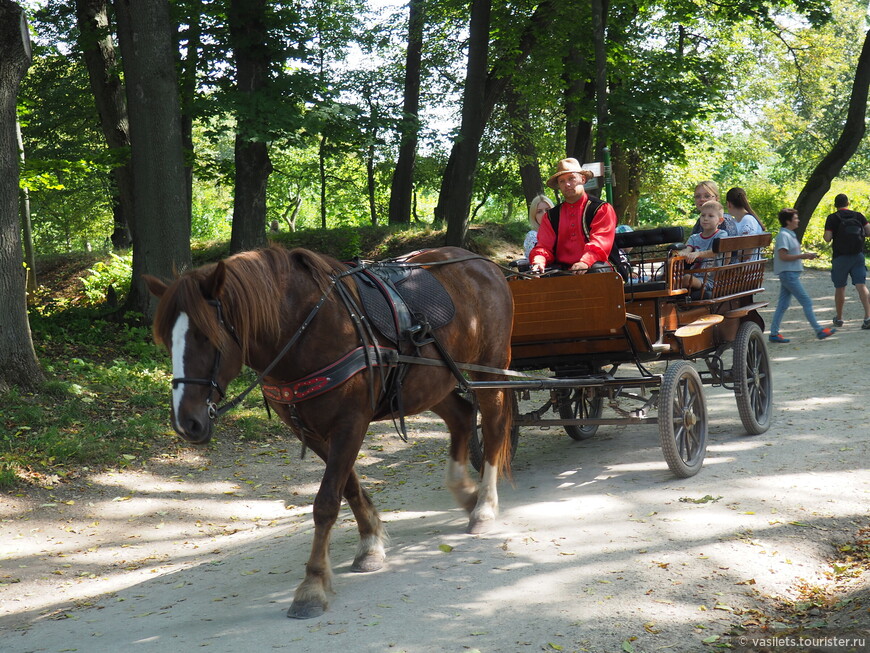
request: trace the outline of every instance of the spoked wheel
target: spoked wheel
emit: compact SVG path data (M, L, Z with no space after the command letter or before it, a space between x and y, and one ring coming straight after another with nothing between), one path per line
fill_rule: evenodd
M560 419L574 419L597 418L601 416L603 404L603 398L597 394L595 388L576 388L560 392L557 400ZM564 426L566 433L575 440L581 441L592 437L598 430L598 424L590 425L568 425Z
M678 361L669 366L664 374L659 396L658 418L661 446L669 469L679 478L687 478L696 474L702 466L706 450L707 428L707 412L701 379L696 369L688 361Z
M740 324L733 346L733 372L735 396L741 420L749 435L757 435L767 431L770 424L772 396L772 382L770 362L762 331L756 323L749 321Z
M472 465L478 472L482 471L485 458L484 443L481 420L479 411L475 410L475 428L469 440L469 457ZM518 444L519 434L519 428L516 423L516 419L518 415L518 403L515 397L512 402L513 409L513 418L511 424L510 439L511 447L510 460L513 461Z

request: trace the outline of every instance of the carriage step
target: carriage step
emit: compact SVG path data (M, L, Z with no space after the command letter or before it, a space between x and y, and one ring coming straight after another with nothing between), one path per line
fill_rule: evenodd
M679 327L674 333L675 337L684 338L699 335L711 327L722 322L725 318L721 315L716 313L706 315L694 321L687 325Z
M659 353L667 352L671 350L671 345L667 343L652 343L652 351Z

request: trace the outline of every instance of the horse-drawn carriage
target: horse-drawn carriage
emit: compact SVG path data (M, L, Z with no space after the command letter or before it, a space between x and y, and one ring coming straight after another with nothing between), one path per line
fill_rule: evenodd
M386 535L378 513L355 471L355 462L370 422L431 410L444 420L451 434L447 486L469 515L468 532L480 532L494 520L498 504L496 484L500 472L509 467L521 425L560 425L575 439L587 438L602 424L657 421L668 466L679 476L692 476L701 467L706 444L707 416L702 384L733 386L744 425L753 434L767 429L771 404L771 374L754 295L761 290L764 262L757 255L770 236L720 239L717 245L727 264L705 270L714 277L709 291L695 298L681 287L685 259L660 247L683 236L681 229L620 234L619 246L632 248L636 277L625 283L616 272L541 278L518 275L508 282L500 268L485 258L457 248L430 250L394 261L348 265L306 250L274 248L237 254L223 261L185 272L170 284L146 276L149 289L160 299L154 321L154 339L168 348L173 366L171 420L176 431L192 444L209 442L213 421L260 386L269 407L290 427L303 445L324 460L325 470L313 507L314 537L304 579L297 589L288 616L312 618L326 610L331 583L329 537L344 498L357 521L361 542L351 570L372 571L383 566ZM259 377L234 399L224 403L228 386L246 365ZM521 413L516 398L541 392L545 399L539 409ZM482 473L479 484L467 474L468 453ZM689 361L703 358L708 369L700 374ZM631 363L637 372L624 374L620 367ZM664 372L652 372L650 366L667 363ZM603 417L604 402L617 416ZM725 351L733 350L733 362L727 367ZM625 402L638 402L638 408L627 410ZM481 427L473 428L479 410ZM559 419L544 419L551 410Z
M520 426L560 426L576 441L591 437L600 425L658 423L662 450L670 470L680 478L697 474L705 457L708 420L702 385L715 385L733 389L743 426L749 434L760 434L768 429L772 395L770 365L762 332L764 324L757 310L767 304L755 301L754 294L761 292L765 262L760 251L770 243L770 234L717 239L713 247L722 264L704 270L711 280L702 291L689 291L682 285L686 262L670 244L683 240L682 228L664 228L617 234L616 246L631 250L632 274L625 282L616 272L580 275L540 276L518 274L509 279L515 305L512 339L512 370L537 373L537 377L493 383L515 390L512 444L515 449ZM478 469L483 459L480 438L470 440L471 460ZM690 361L702 360L707 368L699 372ZM532 402L532 410L518 409ZM603 416L605 405L613 416ZM490 386L474 383L473 388Z

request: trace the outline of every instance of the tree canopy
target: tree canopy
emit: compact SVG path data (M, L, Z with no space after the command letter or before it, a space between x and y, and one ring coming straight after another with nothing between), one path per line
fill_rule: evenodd
M714 178L724 186L741 185L784 205L793 203L804 183L841 136L865 30L866 8L851 0L745 0L712 4L677 0L575 4L527 0L509 3L414 0L410 3L366 5L364 0L333 0L256 3L233 0L174 0L169 6L173 71L176 94L151 100L178 107L187 190L181 199L191 235L201 238L232 236L236 248L261 245L273 220L283 229L323 228L392 222L446 222L449 242L460 244L470 220L523 218L527 202L558 159L568 155L593 162L606 144L613 154L616 208L624 221L642 224L689 219L692 179ZM136 145L121 147L107 140L104 110L94 91L94 70L84 57L94 37L118 43L118 17L107 0L29 2L35 57L17 100L27 158L21 183L31 189L34 240L40 253L104 245L124 212L117 171L135 158ZM106 62L105 74L117 76L132 115L145 99L129 87L136 53L116 51L117 63ZM862 140L838 174L859 177L867 172L870 151ZM76 18L84 9L105 11L106 24L87 39Z

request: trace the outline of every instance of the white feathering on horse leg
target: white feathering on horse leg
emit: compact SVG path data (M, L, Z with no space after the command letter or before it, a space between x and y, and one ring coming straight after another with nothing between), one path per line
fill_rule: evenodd
M382 569L386 556L384 544L385 534L383 535L371 535L363 537L360 540L355 558L351 569L355 572L366 573Z
M458 505L470 513L474 509L478 502L478 491L476 486L470 477L467 470L467 465L452 459L448 462L446 485L453 495Z
M479 533L485 531L494 520L498 511L498 498L497 487L498 471L496 467L487 462L484 466L483 478L479 487L477 504L470 515L468 533Z

